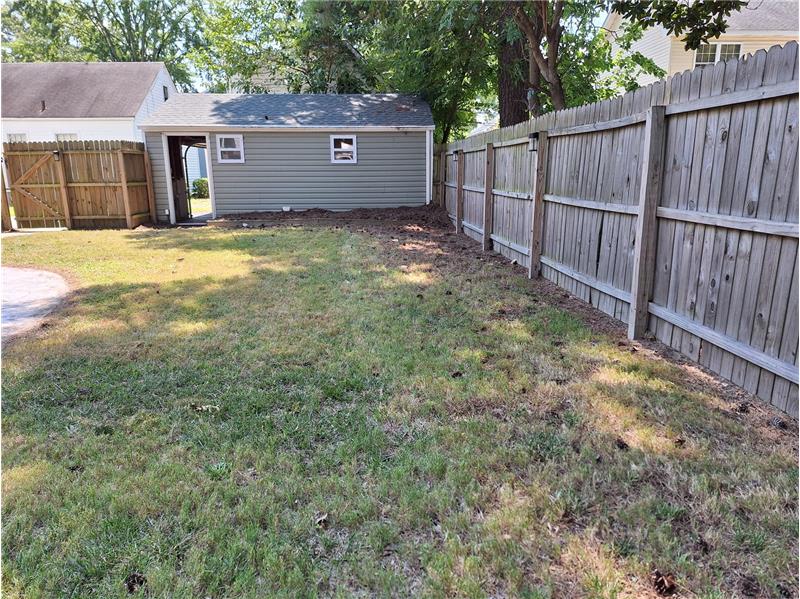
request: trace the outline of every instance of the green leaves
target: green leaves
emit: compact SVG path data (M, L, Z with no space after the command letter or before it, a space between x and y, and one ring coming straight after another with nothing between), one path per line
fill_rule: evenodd
M700 2L684 2L680 0L656 0L649 2L642 2L635 0L613 0L610 8L630 21L638 23L644 27L663 26L669 34L684 36L686 50L697 49L700 45L725 32L727 26L726 21L728 16L745 6L748 2L741 0L711 0Z
M73 2L64 2L57 0L17 1L3 8L3 61L124 61L165 62L176 84L184 88L191 88L191 74L186 54L200 43L199 15L203 12L200 0L77 0Z

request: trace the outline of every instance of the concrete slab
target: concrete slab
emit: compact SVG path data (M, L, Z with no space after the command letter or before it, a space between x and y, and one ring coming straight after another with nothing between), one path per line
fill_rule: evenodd
M59 306L69 290L66 280L58 274L34 269L10 267L3 267L0 273L0 294L2 298L2 308L0 312L0 319L2 323L2 340L6 341L38 326L43 318Z

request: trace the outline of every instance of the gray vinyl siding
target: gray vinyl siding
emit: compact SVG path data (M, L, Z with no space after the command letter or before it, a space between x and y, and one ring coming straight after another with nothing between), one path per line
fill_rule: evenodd
M159 222L169 222L169 215L164 211L169 209L169 204L165 163L161 134L160 132L147 131L145 134L145 141L151 164L157 216Z
M254 211L279 210L285 205L295 209L320 208L338 210L368 207L420 206L426 203L426 135L424 131L404 132L341 132L345 134L354 133L357 137L357 164L331 164L330 159L330 132L283 131L244 133L245 164L218 163L216 147L217 133L210 134L212 171L218 215Z

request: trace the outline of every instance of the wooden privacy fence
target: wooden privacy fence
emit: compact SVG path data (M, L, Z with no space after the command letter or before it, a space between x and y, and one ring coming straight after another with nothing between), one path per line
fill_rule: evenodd
M145 222L155 222L155 205L148 157L142 143L125 141L71 141L67 142L24 142L4 144L3 156L6 166L15 218L19 228L62 227L71 228L133 228Z
M436 201L445 207L458 230L527 267L531 276L544 276L627 325L630 338L640 337L647 331L671 347L796 417L798 413L798 46L794 43L689 71L613 99L554 113L436 148Z

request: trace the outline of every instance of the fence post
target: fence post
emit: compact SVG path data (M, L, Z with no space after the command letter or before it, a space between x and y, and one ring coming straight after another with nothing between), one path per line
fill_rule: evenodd
M439 183L439 205L442 207L446 207L446 170L447 162L446 145L445 148L440 155L439 168L440 172Z
M483 207L483 225L482 248L484 252L492 248L492 242L491 237L493 226L493 207L494 203L493 198L494 178L494 145L487 142L485 152L484 200Z
M661 192L665 130L665 106L652 106L647 113L643 144L643 159L633 265L631 288L631 304L629 310L628 335L630 339L640 338L646 329L649 313L648 305L652 288L657 229L656 213Z
M65 153L60 147L55 154L54 152L54 159L56 163L56 169L59 182L59 188L66 224L68 229L72 229L72 223L71 212L69 202L69 194L67 182L66 171L64 163Z
M152 169L148 151L145 149L143 152L143 158L145 171L149 210L152 224L157 225L157 219L152 174Z
M463 229L463 198L464 166L464 151L459 149L457 152L457 177L456 200L456 232L461 233Z
M2 195L0 206L2 210L2 231L9 231L13 230L13 227L11 219L8 198L8 194L6 193L5 180L2 166L0 166L0 192Z
M127 177L124 158L124 152L118 149L117 153L120 175L120 184L122 188L123 201L127 228L132 230L133 226L133 220L131 211Z
M547 131L539 131L538 136L538 146L536 154L536 171L533 210L531 231L530 261L528 274L529 278L538 278L541 274L541 250L543 230L543 196L545 191L548 156L548 136Z

